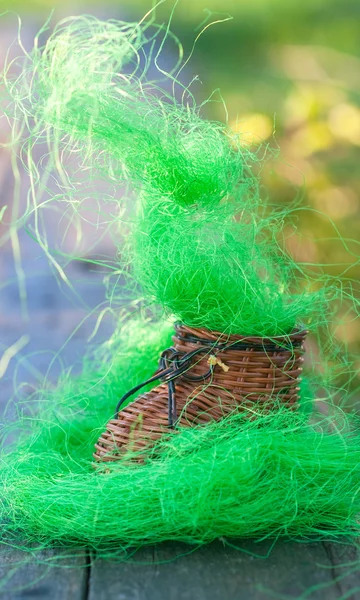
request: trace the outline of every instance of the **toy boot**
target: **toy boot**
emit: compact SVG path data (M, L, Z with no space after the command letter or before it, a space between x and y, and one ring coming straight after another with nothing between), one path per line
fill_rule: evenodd
M269 339L251 336L227 335L214 331L176 324L173 339L174 346L164 351L161 356L159 368L153 377L130 390L119 402L113 419L108 422L106 429L95 446L94 457L98 462L120 460L126 455L133 454L135 460L143 461L149 450L164 433L175 432L178 427L190 427L220 420L235 410L246 412L250 418L256 418L257 413L273 410L280 402L291 410L298 409L299 395L306 330L297 330L287 336L279 336ZM162 383L150 391L139 395L134 401L122 408L126 400L146 385L158 380Z

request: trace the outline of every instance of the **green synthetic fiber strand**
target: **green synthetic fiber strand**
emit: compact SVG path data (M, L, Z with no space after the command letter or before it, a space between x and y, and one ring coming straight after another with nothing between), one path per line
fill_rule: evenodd
M127 224L126 243L120 250L131 266L131 277L143 290L147 303L163 306L166 315L173 315L189 325L248 335L271 336L290 333L296 325L311 319L319 324L326 322L326 300L332 292L325 287L319 291L279 246L284 217L289 211L275 211L270 215L259 194L259 183L252 170L257 160L226 125L200 118L207 106L198 106L188 88L181 86L175 74L163 72L159 66L158 38L165 35L160 27L111 21L103 22L91 17L75 17L58 24L43 48L39 42L21 65L21 74L13 81L6 70L2 79L8 95L9 108L24 125L19 136L22 157L35 184L39 177L39 165L33 159L33 147L46 143L53 162L51 166L57 172L61 187L57 200L69 199L76 206L80 201L68 168L71 157L83 160L83 169L90 177L95 167L108 181L130 185L138 194L136 216ZM151 64L173 88L172 92L161 91L156 83L146 78ZM35 191L33 202L38 203Z
M56 388L47 384L18 408L18 422L4 425L5 442L17 435L16 443L4 444L0 467L0 499L5 536L21 530L29 541L87 544L105 553L147 542L175 539L201 544L219 537L335 536L358 535L360 456L359 421L332 406L329 417L308 414L320 391L332 400L336 393L324 386L341 371L355 370L331 340L325 349L331 357L319 378L316 367L320 361L314 350L310 360L312 372L301 383L301 412L293 413L280 406L269 416L254 408L246 416L234 413L220 422L167 435L154 448L142 466L126 460L94 469L92 456L95 443L112 414L120 396L155 373L161 351L171 345L172 322L177 319L186 324L230 333L265 336L288 335L294 327L311 322L314 328L324 326L329 334L330 299L346 296L343 290L334 291L320 268L318 279L288 257L283 249L284 220L292 215L292 209L268 206L262 198L256 169L260 160L242 146L242 140L225 124L204 120L207 104L198 106L188 86L180 84L181 46L167 29L145 21L138 25L76 16L58 24L43 45L39 37L30 53L5 65L1 82L6 94L3 115L11 121L13 146L29 181L26 212L13 227L29 219L28 229L66 280L48 238L42 228L44 213L50 204L73 209L68 221L79 212L92 183L101 178L116 194L120 186L126 195L107 216L118 240L119 255L112 263L116 284L108 297L130 297L141 307L150 320L127 322L102 346L85 357L82 375L74 379L64 372ZM165 72L161 61L164 42L170 42L179 52L179 61ZM153 321L159 305L162 313L160 322ZM99 189L95 197L101 205L102 197Z
M1 462L2 504L5 533L11 534L14 530L24 530L27 539L72 543L84 542L102 551L149 542L174 539L200 544L222 536L259 538L263 536L355 536L359 534L357 515L360 509L359 481L360 473L360 441L357 421L340 412L333 418L322 417L311 426L307 416L280 409L274 414L258 416L255 421L235 414L223 421L166 436L154 449L151 457L141 466L124 461L101 466L95 471L92 462L93 445L107 419L112 397L131 387L138 376L152 373L156 365L158 352L168 341L170 327L137 322L128 325L84 364L84 373L77 379L63 381L55 390L44 392L39 414L22 418L21 425L23 433L16 445L9 447ZM138 345L133 346L125 340L130 329ZM148 339L146 344L139 343L141 339Z

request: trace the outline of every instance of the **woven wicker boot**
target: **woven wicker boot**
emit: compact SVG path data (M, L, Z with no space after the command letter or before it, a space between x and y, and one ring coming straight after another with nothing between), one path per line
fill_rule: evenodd
M306 330L298 330L287 336L268 339L235 335L228 336L210 330L175 325L174 346L164 351L161 357L159 369L154 377L133 389L120 400L114 417L109 423L95 446L94 458L99 462L121 460L128 451L138 453L134 459L141 461L151 446L165 433L178 426L189 427L220 419L236 409L254 415L251 409L256 403L256 410L269 411L280 402L292 410L297 410L299 397L299 384L301 376ZM150 391L141 395L132 403L121 409L121 404L145 385L159 379L162 383Z

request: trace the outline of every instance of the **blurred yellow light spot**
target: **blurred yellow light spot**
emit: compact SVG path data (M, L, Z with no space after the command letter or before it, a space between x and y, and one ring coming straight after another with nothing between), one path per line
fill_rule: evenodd
M349 142L355 145L360 145L360 109L357 107L349 103L342 103L335 106L330 110L328 119L329 127L334 136Z
M333 144L333 137L326 123L321 121L317 122L309 123L294 134L292 138L292 143L294 147L294 152L301 156L308 156L319 151L325 150Z
M316 106L316 101L313 88L309 88L304 86L299 86L285 99L284 106L284 111L286 123L287 126L293 126L306 121L312 117Z
M317 82L316 84L298 84L287 97L284 102L284 110L285 122L287 127L295 127L308 121L312 121L320 119L325 114L327 114L328 109L343 101L345 97L344 93L338 89L328 85L321 85Z
M355 193L351 188L329 187L320 191L312 191L310 196L317 208L325 213L332 219L337 220L345 218L358 213L359 209L359 201Z
M240 140L243 145L255 145L260 144L273 134L273 122L268 115L257 113L252 114L244 115L241 119L231 122L230 125L231 129L240 136Z

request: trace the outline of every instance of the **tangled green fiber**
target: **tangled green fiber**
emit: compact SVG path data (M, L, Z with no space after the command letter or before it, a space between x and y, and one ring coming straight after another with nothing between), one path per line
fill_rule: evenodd
M308 417L284 410L252 420L236 415L205 427L185 429L160 441L147 462L141 466L127 462L109 463L95 470L92 464L93 446L108 417L108 409L117 395L137 381L138 376L153 373L159 350L168 341L169 327L131 322L86 363L81 378L63 381L54 391L49 391L39 414L22 418L22 434L16 446L1 462L2 508L9 519L5 525L5 533L12 534L14 529L24 531L28 540L38 541L42 539L69 544L86 543L104 553L120 551L124 547L173 539L201 544L222 536L236 537L319 536L359 535L359 526L355 516L360 510L360 496L357 489L360 476L360 438L355 429L357 422L338 411L336 420L323 417L313 426L309 426ZM133 332L136 346L126 342L129 330ZM146 335L150 343L140 343ZM94 359L98 367L97 373L93 369Z
M235 413L220 422L167 435L154 448L142 466L126 461L93 467L92 449L122 394L154 373L161 351L171 344L171 320L233 334L268 336L287 335L300 323L327 328L334 298L340 301L346 291L338 291L318 268L316 278L286 255L282 243L284 220L292 211L268 206L260 196L260 186L254 169L259 158L243 148L241 141L226 125L202 119L206 106L198 106L189 88L180 83L180 63L166 73L161 66L161 54L166 40L173 42L181 55L181 47L168 31L152 23L130 24L114 21L102 22L92 17L75 17L58 24L43 46L38 39L31 54L5 67L1 80L6 97L4 113L12 122L14 147L30 181L27 212L29 228L55 264L42 224L42 212L50 203L71 207L70 218L78 213L89 192L86 183L100 177L113 189L124 185L126 200L119 200L118 212L110 217L116 224L118 237L125 240L121 248L122 264L115 267L116 282L125 277L125 289L113 289L110 296L141 298L152 319L126 322L107 343L85 357L82 375L73 379L65 372L54 390L46 386L36 394L36 404L19 407L18 422L4 425L4 434L18 439L4 447L0 463L1 505L7 535L21 530L28 539L69 544L85 543L104 552L148 542L175 539L201 544L219 537L336 536L358 536L360 443L358 420L337 409L333 416L309 417L307 408L315 402L325 380L330 381L334 362L325 368L322 379L313 371L302 381L301 400L304 410L294 414L281 407L269 416L255 410L250 419ZM164 87L149 76L154 66ZM344 371L349 367L343 356L338 362ZM124 210L133 204L133 193L137 195L135 210Z
M284 217L290 210L270 210L260 198L258 181L252 169L258 159L241 145L241 138L223 124L201 119L202 106L197 106L189 89L182 87L173 73L160 73L173 87L173 92L166 93L145 78L151 61L160 69L154 43L164 32L159 28L79 17L58 24L43 48L39 44L21 66L21 73L14 83L5 71L3 82L8 95L9 109L24 126L19 133L21 156L34 181L33 203L38 211L40 194L36 192L36 182L42 192L39 168L33 157L34 146L47 143L50 155L49 171L54 168L58 172L60 192L55 199L70 201L76 211L81 204L81 192L70 166L81 156L83 172L89 178L94 169L108 181L130 185L138 194L136 216L126 223L119 221L119 230L125 230L126 244L120 249L131 269L132 283L127 270L128 286L140 285L148 304L155 304L189 325L229 332L263 336L286 335L299 323L311 319L321 324L326 322L326 299L333 294L331 285L318 290L280 246ZM175 98L181 92L182 102Z

